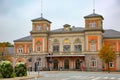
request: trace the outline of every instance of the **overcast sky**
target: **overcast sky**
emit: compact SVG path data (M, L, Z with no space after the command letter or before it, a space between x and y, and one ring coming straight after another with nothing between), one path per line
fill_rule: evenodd
M30 35L30 33L29 33L32 29L32 27L31 20L37 18L41 16L41 0L0 0L0 38L0 42L7 41L13 43L13 39L14 40ZM93 0L43 0L43 17L51 21L52 23L51 28L54 29L62 28L65 23L69 24L72 26L80 27L84 27L84 19L83 17L92 13L93 13ZM95 13L102 15L103 15L104 19L104 29L112 29L120 31L120 0L95 0Z

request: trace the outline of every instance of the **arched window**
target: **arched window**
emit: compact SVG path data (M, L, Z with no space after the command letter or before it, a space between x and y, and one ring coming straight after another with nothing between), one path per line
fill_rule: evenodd
M95 40L91 40L90 43L90 51L96 51L96 41Z
M82 47L81 42L79 38L77 38L76 40L75 38L74 45L74 52L81 52L82 51Z
M38 64L38 66L42 66L42 62L41 58L37 58Z
M65 39L64 42L63 48L63 52L70 52L70 40L69 39Z
M97 60L94 58L93 57L90 61L90 67L97 67Z
M53 44L53 52L59 52L59 40L58 39L54 39Z
M23 52L23 48L22 47L18 47L18 54L24 53Z
M76 66L76 69L80 69L80 60L78 58L75 62Z
M66 59L64 61L64 69L69 69L69 61L70 60Z

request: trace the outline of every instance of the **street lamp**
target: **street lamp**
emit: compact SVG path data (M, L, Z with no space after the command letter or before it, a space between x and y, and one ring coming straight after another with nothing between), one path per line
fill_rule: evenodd
M32 66L31 68L32 62L32 58L29 58L29 66L30 64L29 69L29 75L31 70Z
M49 48L50 54L49 52L50 60L49 58L50 67L50 71L52 71L52 57L53 53L52 52L52 47L49 43L50 50ZM49 40L51 44L53 40L53 39L51 37Z
M4 52L2 52L2 60L4 60Z
M50 71L52 71L52 53L49 53L50 57L49 61L50 65Z
M39 61L42 59L40 58L37 59L37 64L38 76L39 78Z

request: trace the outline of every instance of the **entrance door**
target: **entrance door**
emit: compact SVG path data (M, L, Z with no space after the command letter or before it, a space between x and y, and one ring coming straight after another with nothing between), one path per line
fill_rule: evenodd
M53 62L53 68L54 70L58 70L58 60L55 59Z
M78 58L75 62L76 66L76 69L80 69L80 62Z
M64 69L69 69L69 61L70 60L66 59L64 61Z

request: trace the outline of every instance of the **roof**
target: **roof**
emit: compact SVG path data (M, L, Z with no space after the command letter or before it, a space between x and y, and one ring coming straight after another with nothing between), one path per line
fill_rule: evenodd
M103 19L104 19L103 16L95 13L91 13L93 14L90 14L84 17L85 18L90 18L101 17Z
M42 17L38 17L40 18L37 18L30 21L46 21L50 23L52 22Z
M112 29L107 29L109 30L105 30L104 34L103 32L103 37L106 38L120 38L120 32Z
M32 36L28 36L15 40L13 41L15 42L23 42L28 41L32 41Z
M107 29L109 30L104 30L103 37L103 38L107 39L116 38L120 38L120 32L112 29ZM84 32L85 29L81 27L73 27L69 30L71 31L64 31L64 28L56 29L57 30L53 30L49 33L59 33L72 32ZM13 41L16 42L27 42L25 41L29 42L28 41L32 42L32 36L28 36L21 38Z
M83 32L84 30L84 28L80 27L72 27L71 29L70 27L70 31L64 31L64 28L62 28L50 31L53 33L58 33L71 32Z

